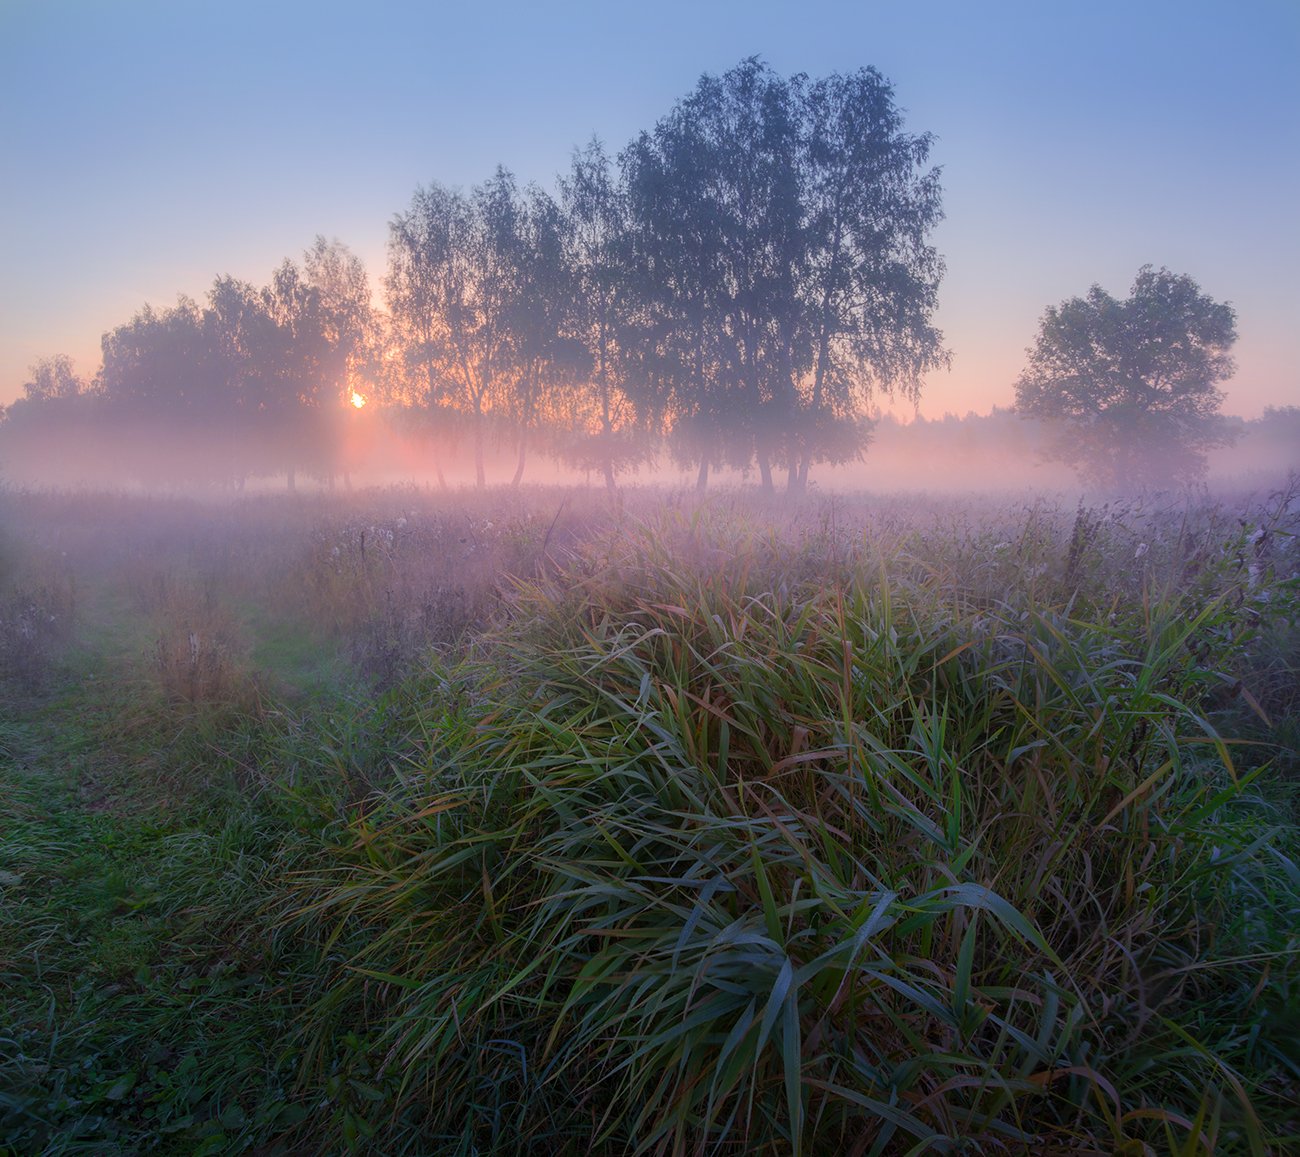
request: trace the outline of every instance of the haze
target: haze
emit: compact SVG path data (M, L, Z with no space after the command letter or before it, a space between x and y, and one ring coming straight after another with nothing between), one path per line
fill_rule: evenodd
M0 1153L791 1153L1282 1153L1296 1150L1300 973L1300 292L1300 4L1053 0L500 4L0 0L0 974Z
M782 75L876 67L894 86L909 132L936 134L930 161L942 167L944 220L933 239L946 264L935 320L952 354L951 367L926 373L918 411L929 418L1006 406L1043 309L1098 283L1119 294L1146 262L1185 272L1238 311L1240 334L1224 412L1246 418L1299 399L1300 238L1293 221L1300 188L1299 9L1287 0L1242 4L938 4L913 8L860 4L659 4L652 10L596 4L484 6L447 11L419 4L325 5L118 5L12 0L0 12L0 147L9 176L0 189L0 404L16 399L36 359L66 352L84 378L98 369L100 337L148 303L165 308L182 292L201 300L217 274L262 283L285 255L299 256L317 234L339 238L363 259L375 287L383 273L389 220L430 180L469 189L500 164L551 189L575 147L598 135L614 153L663 115L706 72L718 74L753 53Z

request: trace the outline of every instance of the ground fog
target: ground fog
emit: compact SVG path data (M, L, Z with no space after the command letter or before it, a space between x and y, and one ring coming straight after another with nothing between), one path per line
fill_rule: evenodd
M1284 1153L1300 1143L1300 869L1300 493L1294 480L1248 492L1158 494L1120 499L857 491L768 500L749 490L428 489L410 486L196 498L93 491L0 491L0 1152L785 1153L1029 1152Z

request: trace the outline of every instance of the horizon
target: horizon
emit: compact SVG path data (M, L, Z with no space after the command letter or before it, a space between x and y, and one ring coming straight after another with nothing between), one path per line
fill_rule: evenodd
M0 252L8 272L0 307L0 405L16 399L36 359L66 353L85 379L97 370L101 336L148 305L169 307L181 294L202 301L214 278L227 274L262 285L283 257L298 259L317 234L340 240L362 259L378 299L389 221L431 180L468 189L501 165L550 189L574 149L596 134L615 156L639 130L650 130L705 72L718 75L753 54L784 76L876 67L892 84L909 133L934 133L931 163L942 168L944 213L933 240L946 265L935 320L952 355L952 369L928 373L917 412L928 420L1007 407L1044 310L1098 285L1122 297L1144 263L1191 275L1205 293L1237 310L1236 375L1224 384L1224 412L1247 420L1300 399L1299 291L1300 237L1288 219L1300 190L1299 78L1285 64L1300 46L1300 8L1270 1L1227 10L1216 4L1040 8L1004 2L991 14L944 3L940 21L825 2L797 20L774 6L667 7L652 28L632 13L570 3L559 16L512 5L446 15L389 2L344 26L342 6L179 10L151 1L125 12L61 3L13 3L2 14L0 147L23 179L0 191ZM879 396L872 402L905 419L914 407ZM51 88L47 62L59 61L59 87Z

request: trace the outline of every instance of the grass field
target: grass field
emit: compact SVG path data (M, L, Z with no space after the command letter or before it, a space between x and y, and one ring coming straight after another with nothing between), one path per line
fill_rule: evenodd
M597 493L552 490L444 495L405 489L216 502L85 493L0 495L0 1154L519 1154L1272 1153L1300 1152L1300 497L1294 484L1274 492L1083 505L907 496L822 497L791 503L629 491L615 508Z

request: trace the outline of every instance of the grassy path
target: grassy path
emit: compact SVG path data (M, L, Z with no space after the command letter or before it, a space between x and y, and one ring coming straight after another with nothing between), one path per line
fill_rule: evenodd
M66 673L37 696L9 696L0 715L0 1154L135 1153L146 1141L152 1150L194 1153L237 1151L251 1130L264 1134L276 1116L300 1113L286 1089L292 1058L271 1052L291 1007L268 968L267 948L255 933L271 860L284 833L252 804L177 787L185 781L169 774L199 754L192 734L143 713L134 680L151 625L122 590L102 589L86 607L82 644L69 658Z

